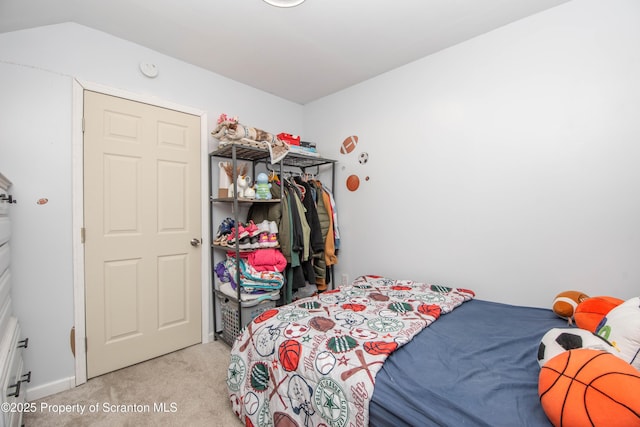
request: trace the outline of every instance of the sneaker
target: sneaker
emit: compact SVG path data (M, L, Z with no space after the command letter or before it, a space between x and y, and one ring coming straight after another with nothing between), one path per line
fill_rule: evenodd
M259 235L258 246L260 248L265 248L270 247L269 244L269 237L268 233L262 233Z
M237 237L236 232L236 228L234 227L228 235L226 240L225 241L226 246L234 246Z
M255 223L251 220L246 224L245 225L245 230L250 234L247 234L251 237L256 236L259 234L259 230Z
M269 227L269 233L272 234L278 234L278 227L276 222L274 221L269 221L268 225Z
M258 224L257 225L257 232L258 234L263 233L269 233L270 231L269 221L268 220L264 220Z
M268 235L268 240L269 246L267 247L275 247L279 246L279 243L277 234L271 233L269 234Z
M223 234L217 237L216 238L213 243L215 244L213 245L224 246L226 245L226 240L228 236L228 232L227 234Z
M257 249L260 247L259 244L259 235L254 235L256 236L250 236L250 248L253 249Z
M250 239L251 239L247 234L247 236L239 238L239 249L244 250L252 249L251 248L251 244Z
M249 232L245 226L241 223L239 223L238 226L238 237L241 238L247 237L249 236Z
M218 228L217 235L217 237L230 233L235 224L235 222L232 218L228 217L226 219L222 221Z

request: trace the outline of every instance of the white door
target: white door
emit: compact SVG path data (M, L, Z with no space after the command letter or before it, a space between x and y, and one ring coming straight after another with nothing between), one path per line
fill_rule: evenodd
M200 117L159 107L84 90L84 170L85 278L87 355L87 374L90 378L201 342L201 278L200 141Z

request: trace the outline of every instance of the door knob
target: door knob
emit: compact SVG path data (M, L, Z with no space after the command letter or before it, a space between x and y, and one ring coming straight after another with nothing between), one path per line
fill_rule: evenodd
M198 247L201 243L200 239L196 238L193 238L190 242L191 245L195 247Z

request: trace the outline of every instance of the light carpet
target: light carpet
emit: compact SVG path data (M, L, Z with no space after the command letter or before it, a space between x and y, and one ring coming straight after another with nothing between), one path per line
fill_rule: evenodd
M230 348L220 340L210 343L197 345L142 363L94 378L81 386L32 402L36 412L25 414L23 420L26 427L53 426L199 426L243 426L233 412L227 395L226 378L229 361Z

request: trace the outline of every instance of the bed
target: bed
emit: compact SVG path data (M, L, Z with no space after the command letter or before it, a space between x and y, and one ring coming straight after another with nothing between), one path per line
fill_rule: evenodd
M536 356L541 337L551 328L567 325L550 310L515 306L474 299L474 291L364 275L342 289L297 301L290 305L270 310L259 316L241 332L232 349L227 385L233 410L247 426L313 426L550 426L549 422L540 405L537 390L539 368Z

